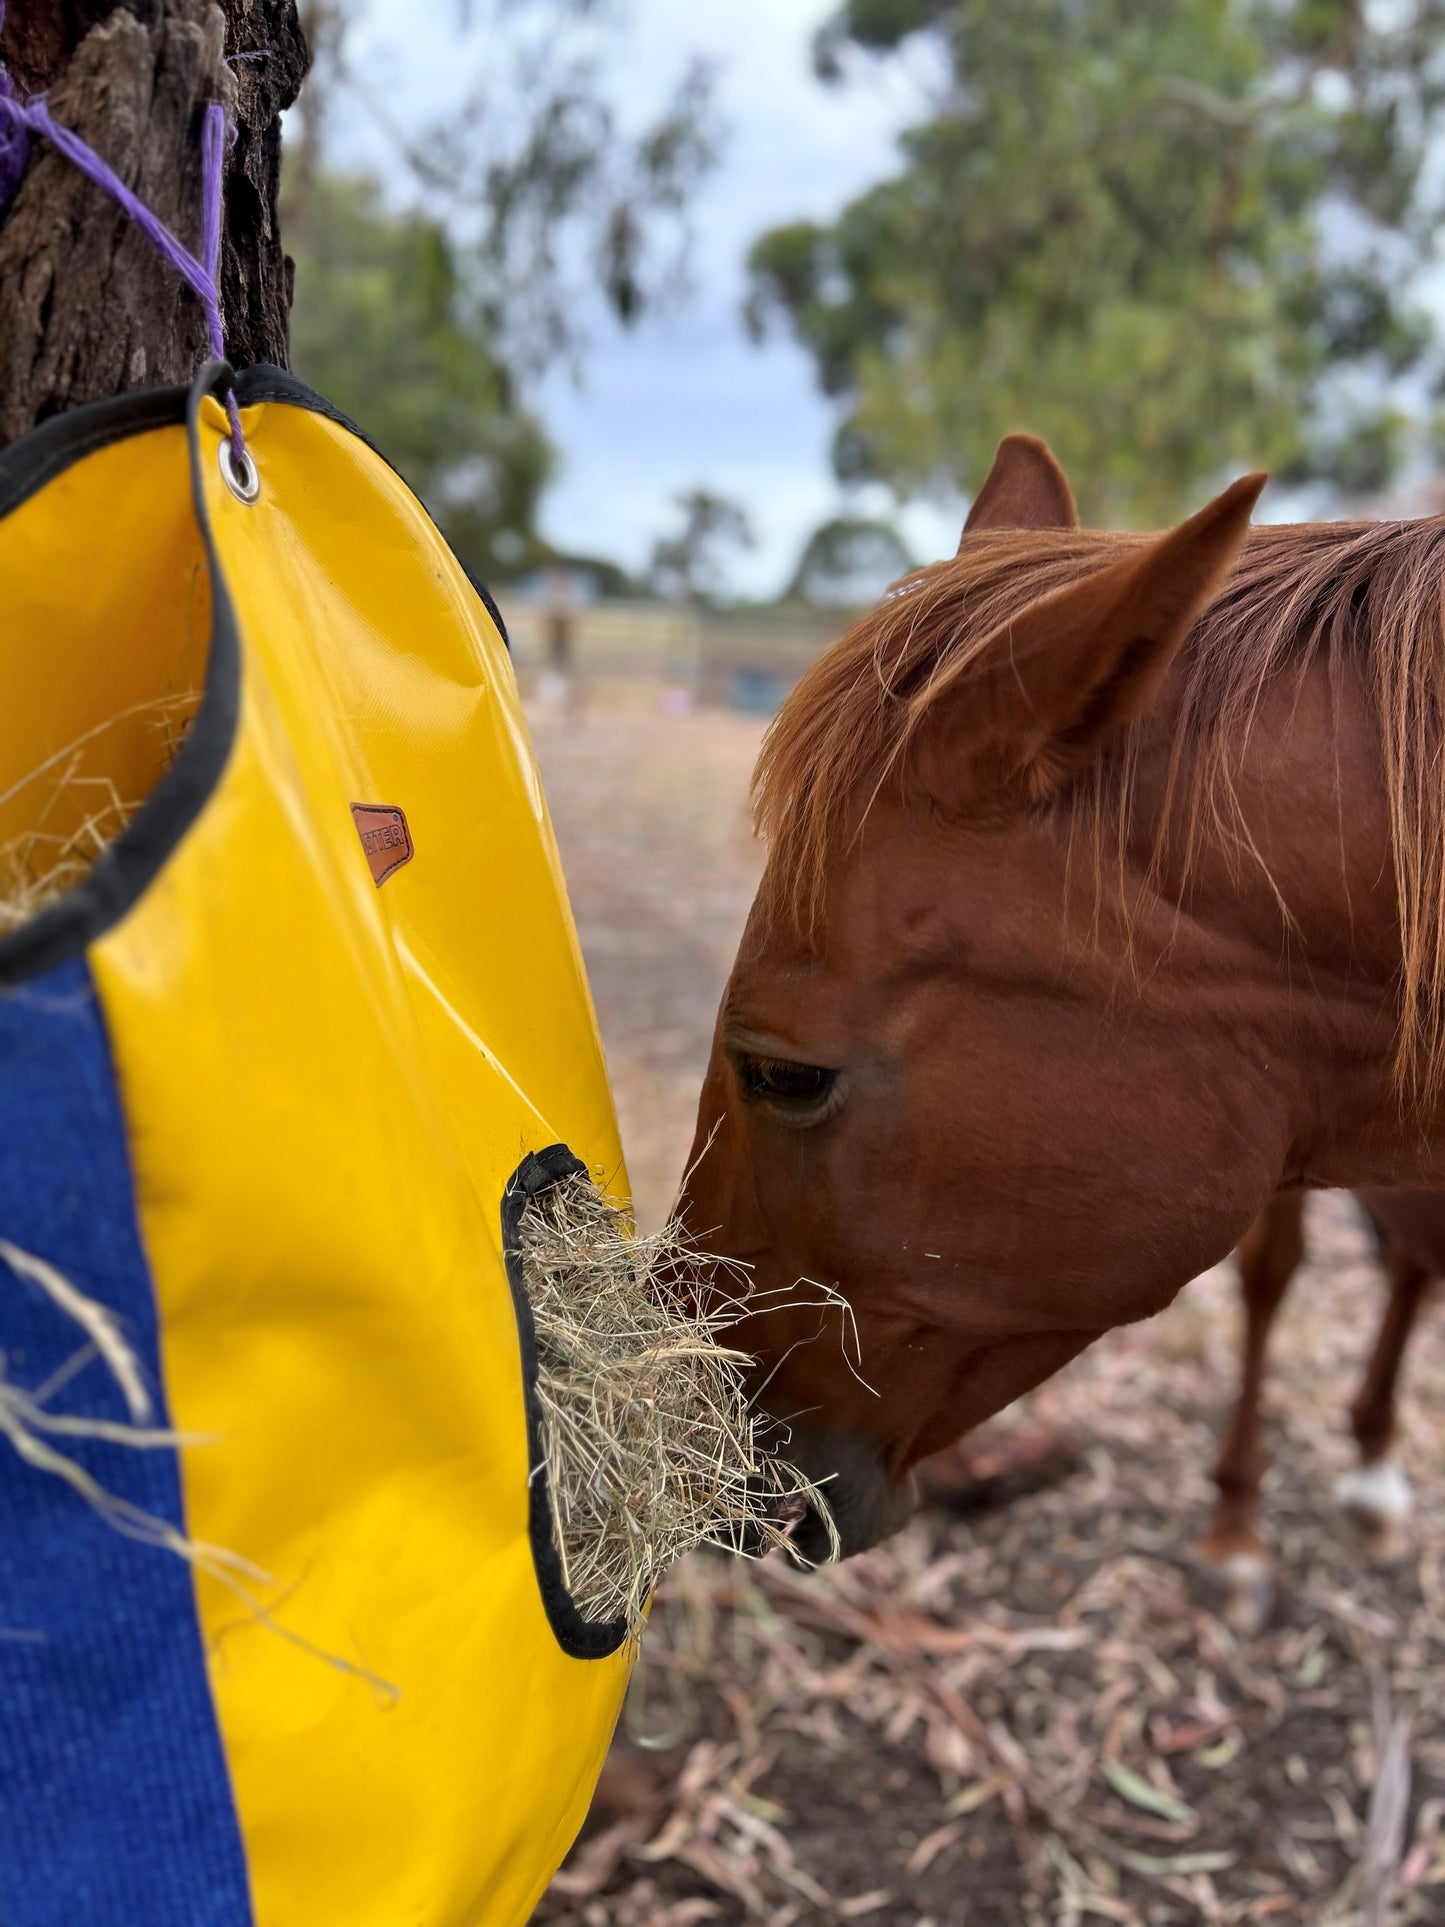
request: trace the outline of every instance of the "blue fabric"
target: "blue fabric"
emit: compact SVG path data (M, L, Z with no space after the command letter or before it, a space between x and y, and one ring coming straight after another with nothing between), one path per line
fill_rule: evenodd
M0 1927L244 1927L252 1920L244 1853L208 1683L188 1566L174 1554L124 1538L56 1477L28 1468L0 1436ZM0 996L0 1238L55 1265L80 1289L116 1311L145 1370L161 1424L169 1425L160 1378L155 1307L136 1220L123 1116L100 1010L86 965L75 961ZM0 1261L0 1350L11 1381L35 1389L79 1350L79 1333L35 1284L19 1279ZM175 1453L57 1440L110 1491L182 1528L179 1470ZM53 1410L125 1420L125 1405L104 1366L92 1360L54 1396Z

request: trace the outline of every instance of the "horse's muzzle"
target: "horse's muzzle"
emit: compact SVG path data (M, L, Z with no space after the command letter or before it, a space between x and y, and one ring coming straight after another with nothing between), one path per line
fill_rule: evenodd
M872 1445L850 1433L835 1431L809 1432L793 1425L790 1440L779 1452L817 1487L828 1508L837 1536L837 1548L817 1507L810 1506L788 1535L790 1547L797 1564L813 1567L866 1550L898 1530L916 1510L917 1492L911 1472L901 1482L890 1479Z

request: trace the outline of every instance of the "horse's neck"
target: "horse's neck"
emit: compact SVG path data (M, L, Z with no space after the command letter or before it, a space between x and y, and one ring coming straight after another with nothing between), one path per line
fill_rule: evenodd
M1277 984L1262 1031L1289 1097L1299 1170L1288 1174L1319 1184L1445 1186L1445 1096L1413 1108L1403 1103L1394 1073L1399 1030L1401 946L1387 800L1371 700L1356 669L1316 662L1301 677L1266 688L1227 787L1218 786L1196 815L1194 836L1177 813L1163 869L1165 895L1187 905L1190 917ZM1140 789L1136 821L1157 823L1163 795L1165 757L1161 754ZM1172 725L1167 706L1160 718L1161 743Z

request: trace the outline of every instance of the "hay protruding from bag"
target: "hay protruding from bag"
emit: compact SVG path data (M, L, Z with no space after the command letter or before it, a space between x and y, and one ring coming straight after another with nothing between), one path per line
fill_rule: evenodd
M754 1554L788 1543L788 1525L808 1507L833 1526L821 1491L769 1447L764 1433L773 1422L749 1405L744 1378L752 1359L722 1342L745 1308L728 1283L742 1284L740 1268L699 1253L673 1225L647 1238L636 1234L630 1215L580 1172L529 1199L518 1229L523 1280L535 1327L542 1452L554 1539L567 1589L583 1618L601 1624L623 1621L636 1637L652 1586L671 1564L704 1544ZM677 1280L697 1281L698 1299L679 1291Z

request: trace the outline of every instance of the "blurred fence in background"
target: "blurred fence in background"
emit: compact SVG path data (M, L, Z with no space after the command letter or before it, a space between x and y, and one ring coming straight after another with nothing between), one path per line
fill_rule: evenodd
M844 632L853 616L850 610L778 607L759 611L729 611L642 599L597 601L570 608L565 618L565 670L583 692L643 683L678 692L682 701L769 716L814 659ZM559 669L555 631L558 616L544 601L501 597L519 680L525 693L534 693L549 669Z

